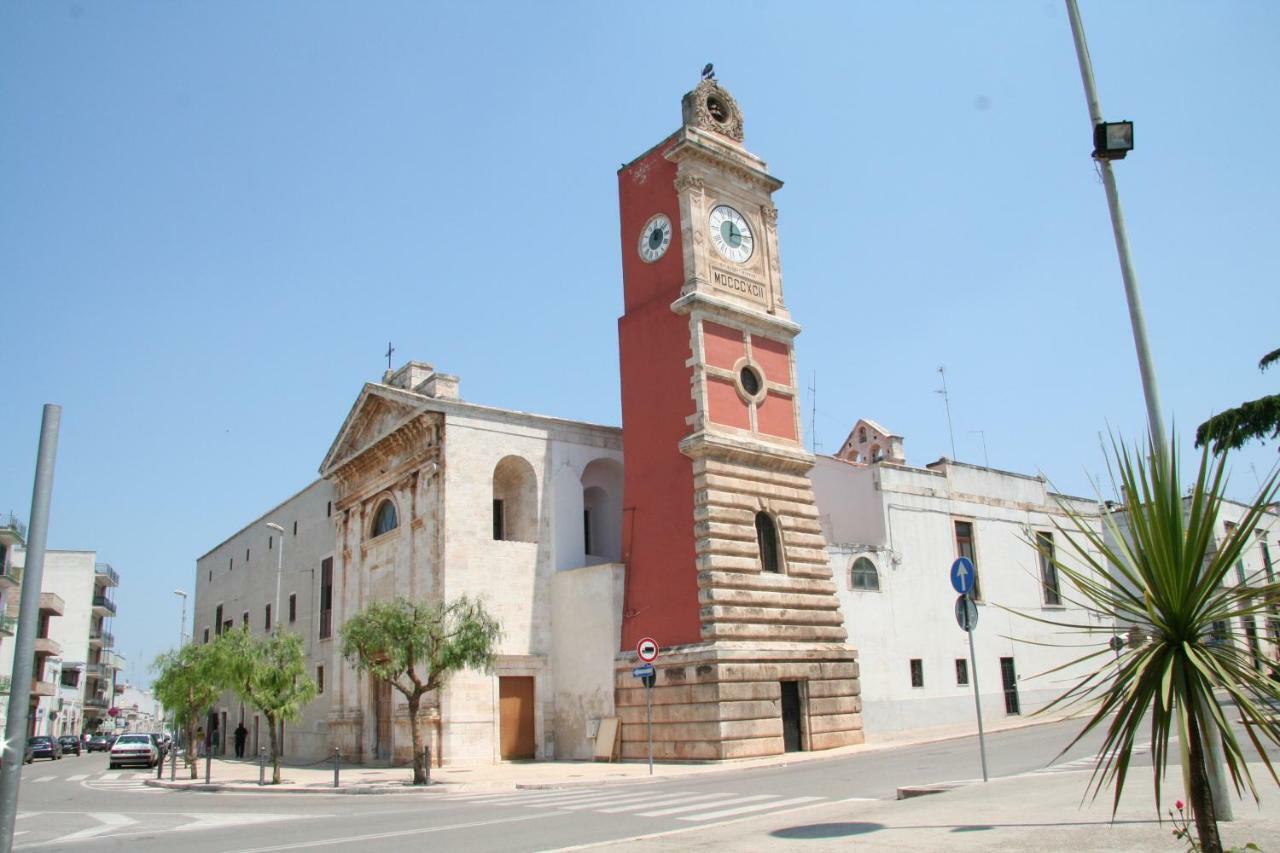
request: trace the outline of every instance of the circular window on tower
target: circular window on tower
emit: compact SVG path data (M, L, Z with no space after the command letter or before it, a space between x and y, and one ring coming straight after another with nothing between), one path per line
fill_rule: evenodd
M746 401L758 403L763 400L766 390L763 375L758 367L744 359L737 366L736 384L740 394Z

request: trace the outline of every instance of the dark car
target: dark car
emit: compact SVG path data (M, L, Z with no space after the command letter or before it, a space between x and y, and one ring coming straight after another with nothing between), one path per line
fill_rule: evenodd
M81 743L79 737L72 735L65 735L58 738L59 743L64 754L73 753L78 757L81 753Z
M91 753L99 751L108 752L113 744L113 738L107 735L100 734L92 736L86 747L86 751Z
M48 736L36 736L29 738L29 745L31 746L33 758L47 758L51 760L57 760L62 758L62 750L60 745L56 739Z

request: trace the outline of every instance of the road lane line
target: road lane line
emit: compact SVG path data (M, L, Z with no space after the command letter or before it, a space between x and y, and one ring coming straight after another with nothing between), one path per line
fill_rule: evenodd
M77 782L82 781L89 778L89 774L77 774L69 777L67 779L68 782Z
M736 796L736 794L722 793L713 793L692 796L670 797L656 801L648 801L641 804L632 804L599 809L600 813L607 814L618 813L681 803L689 803L702 800L704 806L715 805L707 800L723 800Z
M583 804L572 804L558 806L567 810L593 810L603 806L610 806L630 804L640 804L640 807L646 807L650 805L659 805L671 801L671 795L654 793L644 794L633 793L625 796L619 796ZM689 801L693 792L680 792L686 795L681 797L679 801Z
M38 783L48 782L53 780L57 777L53 776L47 776L32 780L33 782Z
M693 815L684 816L677 819L684 821L695 821L710 820L778 808L828 799L824 797L806 796L779 801L763 803Z
M564 816L564 812L550 811L540 813L486 821L478 821L438 826L428 826L404 830L301 842L249 849L233 848L231 853L273 853L277 851L336 845L344 845L364 841L376 840L422 834L526 821L558 816Z
M137 823L138 821L125 815L116 813L89 813L89 816L100 822L99 826L91 827L59 837L43 843L38 846L45 846L90 838Z
M702 803L694 805L689 805L655 811L640 812L639 816L646 817L657 817L683 813L705 808L709 804ZM723 804L736 803L744 803L762 800L777 800L779 795L770 794L746 796L727 801Z

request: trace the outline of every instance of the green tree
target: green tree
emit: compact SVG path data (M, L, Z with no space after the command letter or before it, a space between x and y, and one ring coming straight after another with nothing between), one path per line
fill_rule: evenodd
M176 651L169 651L157 657L151 668L158 675L152 686L154 694L164 707L174 712L176 725L185 732L186 751L185 758L192 779L197 778L196 749L196 730L206 711L211 707L223 690L219 657L212 646L191 643Z
M1169 757L1170 738L1175 736L1188 763L1188 795L1201 848L1208 853L1221 853L1215 808L1208 781L1205 745L1208 738L1221 738L1227 767L1238 794L1246 787L1257 800L1258 794L1238 740L1214 697L1214 690L1225 690L1234 702L1249 737L1273 779L1280 783L1262 742L1280 745L1280 722L1269 716L1268 704L1277 698L1276 684L1256 669L1250 651L1231 640L1233 624L1265 614L1280 598L1280 586L1271 581L1227 586L1225 582L1280 487L1277 475L1269 479L1238 522L1215 547L1214 538L1225 487L1225 453L1212 458L1205 447L1191 488L1184 493L1175 452L1167 464L1153 464L1118 445L1113 453L1123 500L1123 531L1112 514L1104 514L1105 534L1063 503L1069 523L1058 527L1068 548L1082 563L1083 569L1045 553L1085 599L1084 605L1123 625L1137 626L1146 640L1114 662L1106 646L1061 668L1091 660L1095 669L1043 710L1091 702L1092 715L1067 749L1096 728L1106 732L1090 784L1095 796L1106 786L1114 787L1113 813L1118 806L1135 742L1150 720L1155 799L1159 811L1162 780ZM1039 620L1070 629L1092 631L1091 625Z
M479 601L464 596L447 603L414 603L400 596L389 602L372 603L348 620L342 630L343 656L358 669L388 682L406 698L413 746L413 784L425 784L427 780L418 717L422 696L442 686L453 672L465 668L491 669L501 631L498 621L487 612Z
M272 785L281 782L279 730L280 723L297 719L305 705L317 695L317 685L306 671L306 660L301 635L283 630L261 638L254 638L247 627L222 633L215 643L221 682L262 713L267 722L272 764Z
M1197 447L1212 443L1214 453L1238 448L1248 441L1256 439L1280 438L1280 394L1265 396L1253 401L1249 401L1212 417L1197 428L1195 441ZM1259 361L1259 369L1264 371L1270 366L1280 360L1280 350L1274 350Z

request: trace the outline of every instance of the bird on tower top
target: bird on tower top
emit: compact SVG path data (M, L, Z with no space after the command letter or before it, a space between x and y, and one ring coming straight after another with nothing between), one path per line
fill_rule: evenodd
M704 67L701 74L701 79L706 80L713 80L715 76L713 64L709 62Z

